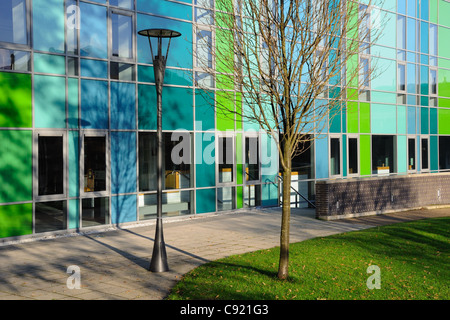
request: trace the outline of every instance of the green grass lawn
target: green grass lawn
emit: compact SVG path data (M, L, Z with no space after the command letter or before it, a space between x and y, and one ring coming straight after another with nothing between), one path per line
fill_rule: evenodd
M290 278L285 281L277 279L279 248L258 251L229 257L205 264L189 272L173 289L168 299L251 299L260 300L323 299L344 300L355 299L395 299L446 300L450 298L449 246L450 232L450 218L436 218L397 224L313 239L290 245ZM367 282L372 273L367 273L367 269L371 264L380 267L381 289L368 289Z

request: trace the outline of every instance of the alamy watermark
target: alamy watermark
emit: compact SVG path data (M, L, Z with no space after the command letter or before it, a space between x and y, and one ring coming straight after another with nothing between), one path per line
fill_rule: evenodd
M375 265L370 265L367 269L367 271L366 271L368 274L372 274L367 280L366 284L369 290L377 289L381 289L381 271L379 267Z
M72 265L67 268L66 274L67 273L71 274L68 278L66 282L67 288L72 289L81 289L81 268L75 265Z

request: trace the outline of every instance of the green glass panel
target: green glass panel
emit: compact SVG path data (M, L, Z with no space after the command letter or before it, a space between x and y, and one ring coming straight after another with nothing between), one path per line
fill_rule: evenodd
M368 103L360 103L360 132L363 133L370 133L370 104Z
M439 24L442 25L449 27L450 27L450 18L449 20L450 14L450 4L448 1L444 0L439 0L439 6L438 10L439 14ZM445 39L449 39L448 37Z
M33 58L34 64L34 72L64 75L66 74L65 66L65 57L63 56L44 54L39 53L35 53Z
M388 133L395 134L396 132L396 121L397 123L396 116L397 118L396 111L396 107L391 105L372 104L371 113L371 123L372 133L385 133L390 134Z
M438 21L438 10L437 12L438 5L438 1L440 0L429 0L429 16L430 22L437 23Z
M79 107L78 96L79 90L78 83L79 83L78 79L73 78L69 78L68 81L68 122L69 128L76 129L79 127Z
M57 52L64 53L65 11L64 0L33 0L33 46L35 50L51 52Z
M229 62L233 60L234 52L232 47L233 39L231 32L221 29L217 29L216 34L216 46L217 44L216 53L217 57L216 58L216 68L218 72L223 73L232 73L232 68Z
M216 106L217 129L222 131L231 130L235 129L234 97L234 93L220 91L216 93L217 108Z
M406 134L407 127L406 126L407 118L406 107L404 106L397 106L397 133L402 134Z
M237 162L236 169L236 178L237 184L242 184L243 182L243 169L244 171L243 163L242 144L242 134L237 132L236 137L236 164Z
M405 136L399 136L401 135L397 136L397 172L400 173L406 173L407 171L407 137Z
M75 229L80 227L79 218L79 200L77 199L72 199L74 200L69 200L68 213L68 228L71 229Z
M396 30L396 15L392 13L386 11L382 11L376 8L374 8L371 13L372 23L375 26L379 26L386 30ZM376 44L396 48L396 36L395 32L379 32L379 28L372 28L372 35L373 39L376 39Z
M32 127L32 109L31 86L31 74L25 74L0 72L0 127L25 127L29 128Z
M347 107L347 114L348 132L351 133L357 133L359 132L358 127L358 103L356 102L348 102Z
M216 189L212 188L214 189L197 189L196 192L196 213L200 213L215 212L216 210Z
M32 132L27 130L0 130L0 145L2 146L0 154L0 203L26 201L31 200L32 196Z
M214 91L196 91L195 96L195 119L196 123L194 128L199 131L206 130L213 130L215 127L215 121L214 98Z
M66 128L66 92L65 88L66 82L64 77L45 76L41 75L34 75L34 95L35 117L35 127L40 128Z
M438 110L439 131L439 134L450 134L450 109L442 109L442 108Z
M370 135L360 135L360 161L361 175L370 175L371 173L371 139Z
M438 162L439 158L438 157L438 137L436 136L430 136L430 169L433 170L438 170Z
M78 131L69 131L68 136L69 161L69 170L68 174L69 178L69 197L75 197L79 196L79 135Z
M32 233L32 228L33 212L31 203L25 204L8 205L0 206L0 238L11 237L16 236L27 235Z
M341 112L338 107L336 107L332 106L329 115L329 131L332 133L340 133L341 131L341 127L342 117Z
M238 186L237 189L237 196L236 201L237 209L243 208L243 188L242 186Z
M440 27L438 29L438 56L450 59L450 47L448 43L448 39L450 39L450 28ZM444 20L450 20L447 15L447 18ZM442 20L440 20L440 24L442 24Z
M430 134L437 134L438 132L438 109L434 108L430 108Z
M450 69L450 59L439 58L438 61L438 66L442 68L445 68Z
M439 69L438 72L438 92L439 96L443 97L447 97L450 98L450 70L443 69Z
M438 100L438 104L440 107L449 108L450 108L450 99L444 98L439 98Z
M214 132L208 132L204 133L195 133L196 145L195 151L196 153L196 187L208 187L215 186L215 141Z
M420 113L421 111L421 134L429 134L429 108L426 108L422 107Z

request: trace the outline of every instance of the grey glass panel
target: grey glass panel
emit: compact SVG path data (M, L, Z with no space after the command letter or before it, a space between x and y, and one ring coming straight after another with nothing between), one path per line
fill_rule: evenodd
M45 195L64 194L64 174L63 151L63 136L55 137L39 136L38 141L38 195Z
M131 58L133 57L132 38L132 20L131 16L127 16L113 13L111 16L112 28L112 57Z
M25 51L17 51L5 49L0 49L0 70L7 70L26 71L31 71L30 64L30 53Z
M96 198L82 199L82 227L87 227L105 224L109 222L109 197L103 197L101 198Z
M47 232L52 231L63 230L67 228L67 216L66 211L67 201L53 201L51 202L41 202L35 204L35 233Z
M27 27L26 0L2 0L0 3L0 42L8 42L18 44L27 44L28 42Z

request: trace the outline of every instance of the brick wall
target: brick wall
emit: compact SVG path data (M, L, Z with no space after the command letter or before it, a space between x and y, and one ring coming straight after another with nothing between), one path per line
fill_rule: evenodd
M316 182L316 217L323 219L334 219L344 217L384 213L433 205L450 204L450 173L434 173L430 174L418 174L378 177L360 178L320 181Z

